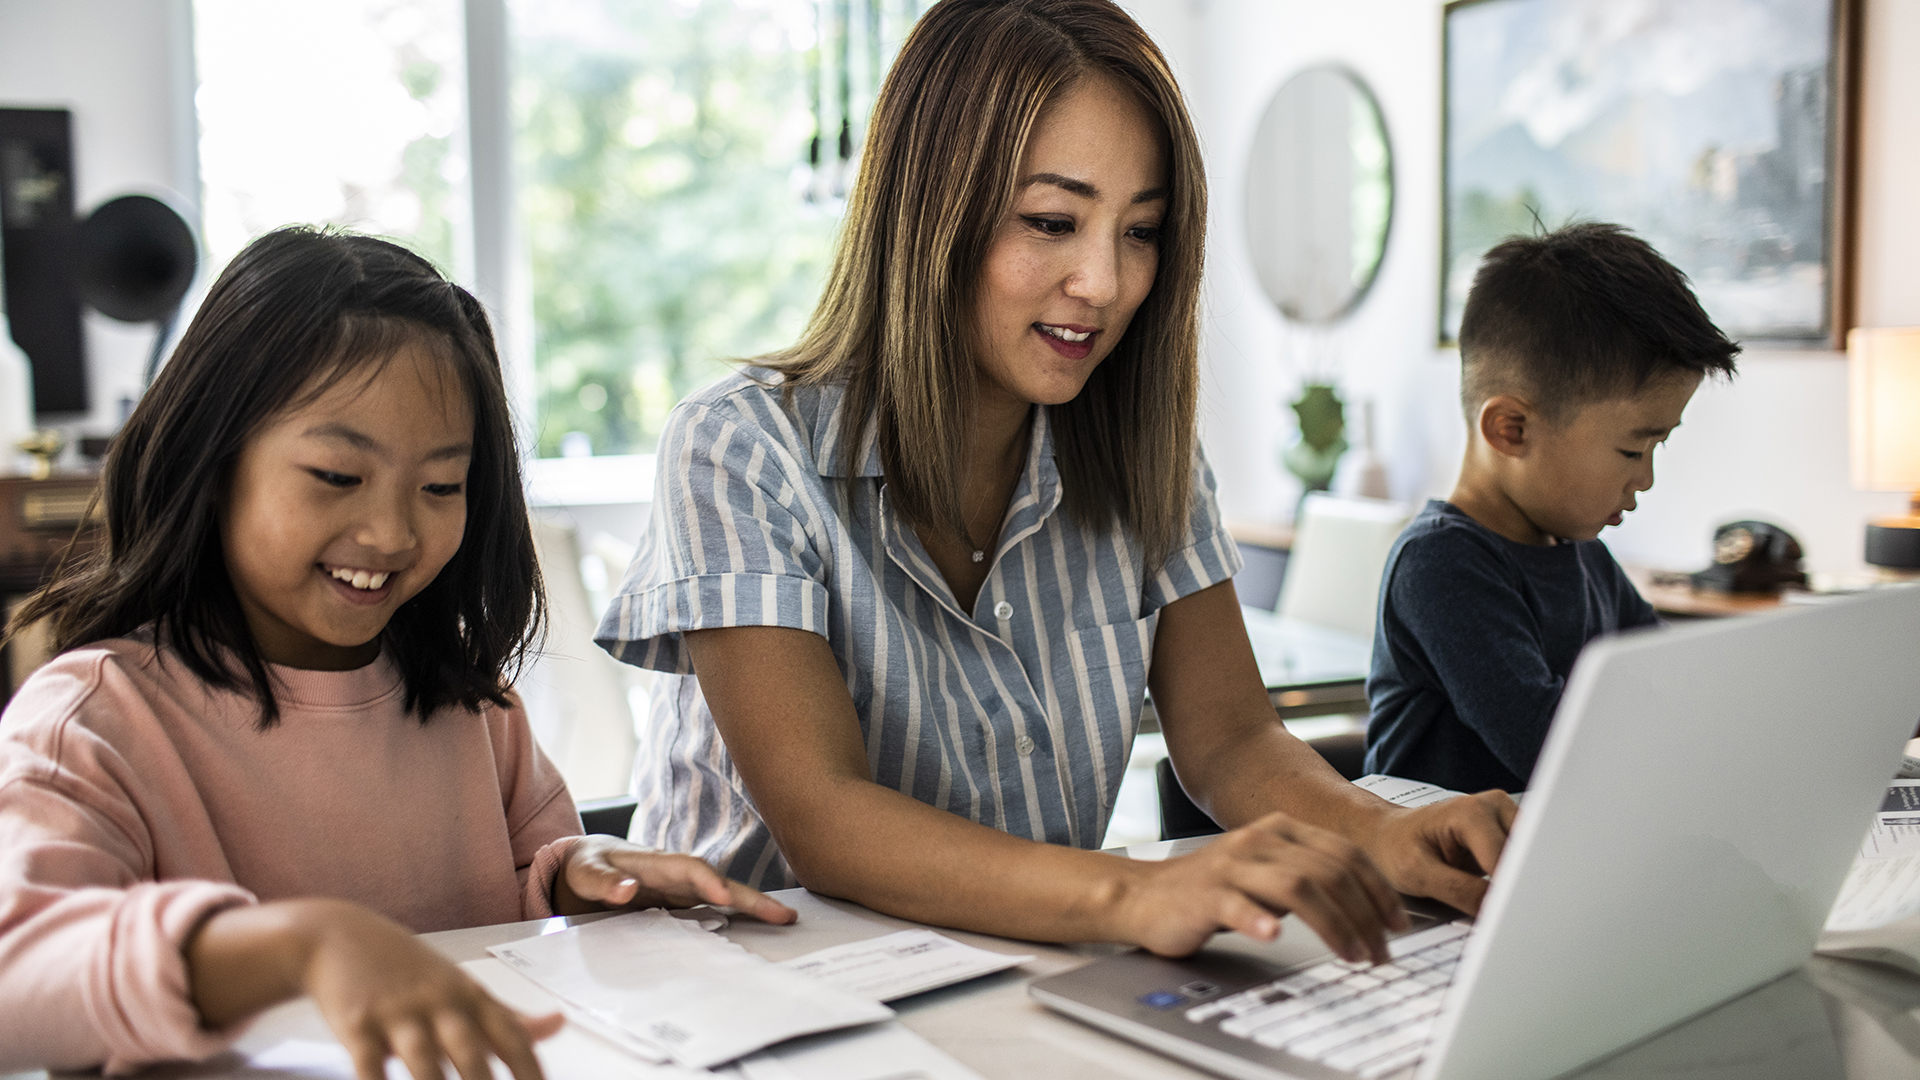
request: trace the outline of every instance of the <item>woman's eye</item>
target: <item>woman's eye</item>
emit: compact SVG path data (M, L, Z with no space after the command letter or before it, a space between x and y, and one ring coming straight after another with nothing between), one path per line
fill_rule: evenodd
M431 495L440 496L448 496L460 494L464 485L460 483L450 483L448 484L431 484L425 485L424 490Z
M1054 236L1062 236L1073 232L1073 225L1070 220L1062 218L1028 216L1023 219L1029 226L1047 235Z
M1159 242L1161 231L1158 226L1140 225L1128 230L1128 236L1139 242L1153 244Z
M1643 456L1643 452L1639 451L1622 450L1618 451L1629 460L1640 460Z
M360 483L360 477L318 469L308 469L310 473L322 482L330 486L338 488L347 488L352 487Z

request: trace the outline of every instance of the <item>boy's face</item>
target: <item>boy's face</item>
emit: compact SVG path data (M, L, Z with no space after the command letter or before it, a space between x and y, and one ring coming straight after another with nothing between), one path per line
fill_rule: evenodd
M1654 486L1653 451L1679 425L1684 409L1702 381L1700 375L1685 373L1657 379L1633 396L1593 402L1577 408L1557 425L1536 423L1528 433L1529 450L1513 475L1512 498L1541 532L1569 540L1593 540L1605 526L1620 524L1625 513L1635 509L1637 494Z

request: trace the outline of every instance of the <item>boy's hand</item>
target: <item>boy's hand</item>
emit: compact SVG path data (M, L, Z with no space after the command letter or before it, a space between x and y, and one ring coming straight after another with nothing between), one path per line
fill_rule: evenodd
M688 855L658 853L614 837L593 835L576 842L554 884L554 909L565 916L612 908L686 907L704 904L727 908L767 923L786 924L796 921L798 913L755 889L725 878L701 859Z
M1381 814L1362 846L1400 892L1437 899L1471 915L1477 913L1488 886L1484 876L1493 873L1519 807L1505 791L1491 790L1413 809L1395 807Z

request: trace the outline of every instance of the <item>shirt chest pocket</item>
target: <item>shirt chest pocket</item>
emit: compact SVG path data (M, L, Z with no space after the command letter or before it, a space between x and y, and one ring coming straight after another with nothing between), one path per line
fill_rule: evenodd
M1143 619L1101 625L1070 631L1065 640L1073 676L1073 692L1066 697L1077 707L1078 717L1062 717L1070 724L1076 719L1083 724L1087 737L1096 742L1106 754L1122 754L1129 745L1141 712L1158 618L1157 611Z

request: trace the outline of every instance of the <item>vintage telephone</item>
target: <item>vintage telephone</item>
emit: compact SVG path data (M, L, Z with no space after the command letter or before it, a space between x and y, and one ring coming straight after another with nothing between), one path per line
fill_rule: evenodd
M1801 567L1802 547L1792 535L1780 527L1762 521L1742 520L1719 526L1714 535L1714 565L1690 576L1694 588L1725 592L1775 592L1784 587L1806 587L1808 579Z

